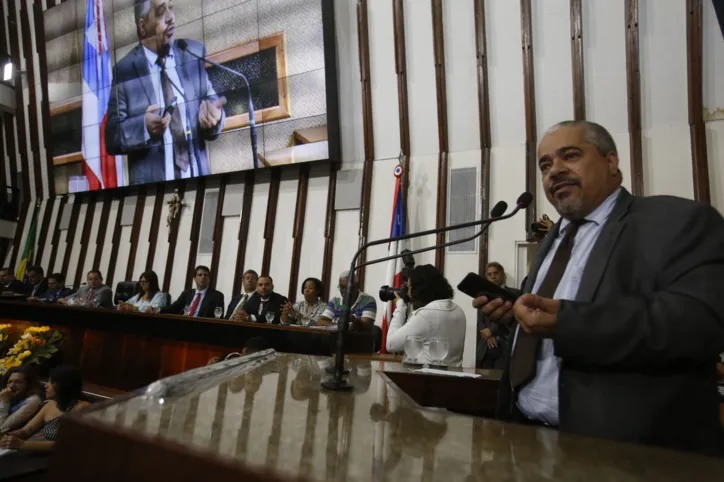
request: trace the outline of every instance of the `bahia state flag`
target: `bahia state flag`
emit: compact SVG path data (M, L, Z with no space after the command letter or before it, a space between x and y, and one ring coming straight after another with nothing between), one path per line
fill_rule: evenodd
M87 179L89 191L126 185L124 161L123 156L114 156L106 153L105 138L104 133L107 120L107 110L112 80L111 57L102 0L87 0L85 23L84 50L82 69L82 162L83 174Z

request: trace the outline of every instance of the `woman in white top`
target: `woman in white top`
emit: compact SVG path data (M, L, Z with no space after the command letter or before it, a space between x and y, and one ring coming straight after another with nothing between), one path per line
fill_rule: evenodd
M125 302L121 302L117 308L121 311L135 311L155 313L166 307L166 294L160 291L158 277L154 271L147 271L142 274L139 281L139 292Z
M404 350L405 339L409 336L420 336L425 344L435 337L445 337L449 342L449 351L443 363L448 366L460 366L462 362L466 329L466 318L462 309L452 301L454 293L446 278L433 265L421 265L413 269L407 282L409 295L413 310L406 322L408 308L407 303L397 296L397 303L387 335L386 346L388 352L399 352ZM420 363L432 363L426 349L418 359Z

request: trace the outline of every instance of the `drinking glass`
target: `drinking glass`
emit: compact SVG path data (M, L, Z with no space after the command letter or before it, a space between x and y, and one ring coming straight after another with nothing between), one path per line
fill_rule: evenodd
M223 309L221 306L217 306L214 311L214 315L216 319L220 319L222 317L223 313Z
M267 323L272 323L275 317L275 313L271 312L267 312L265 316Z
M99 308L100 304L100 301L97 299L93 299L92 302L92 306L95 308Z
M312 320L310 317L306 316L302 316L301 321L302 325L305 327L309 327L311 324Z
M435 337L430 340L429 345L429 351L432 364L441 366L445 364L444 360L447 356L449 351L449 343L447 338L441 337Z
M188 316L190 312L190 305L186 305L183 310L183 314L186 316Z
M422 352L424 347L423 342L423 338L419 336L413 336L411 335L406 337L404 348L405 353L408 359L408 362L412 364L419 364L418 359Z

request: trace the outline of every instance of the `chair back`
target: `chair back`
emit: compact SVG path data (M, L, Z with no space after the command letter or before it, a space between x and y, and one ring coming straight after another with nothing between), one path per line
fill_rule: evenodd
M114 304L118 305L121 302L125 302L137 293L138 289L138 281L122 281L117 284L115 292L114 299Z

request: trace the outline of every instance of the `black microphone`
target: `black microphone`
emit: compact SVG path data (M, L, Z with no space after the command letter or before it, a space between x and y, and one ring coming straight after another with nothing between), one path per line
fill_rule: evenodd
M353 387L343 378L344 372L344 358L349 321L349 309L357 294L357 289L355 285L355 270L361 267L385 261L467 242L483 234L492 223L511 218L519 211L528 207L533 198L530 193L525 192L517 199L515 208L510 214L502 215L507 208L507 203L502 201L497 203L491 211L490 218L425 231L411 234L372 241L365 244L359 248L353 257L349 272L348 286L344 296L337 335L337 346L334 371L334 377L321 383L322 387L329 390L349 390ZM478 225L485 225L480 231L467 238L428 247L391 256L370 261L357 266L356 262L361 253L369 247L377 245L450 231Z
M176 41L176 45L181 49L196 58L228 72L243 79L247 87L248 95L248 109L249 115L250 137L251 142L254 168L258 168L258 146L254 107L250 84L245 75L223 65L191 51L188 47L188 42L184 39L180 39Z

